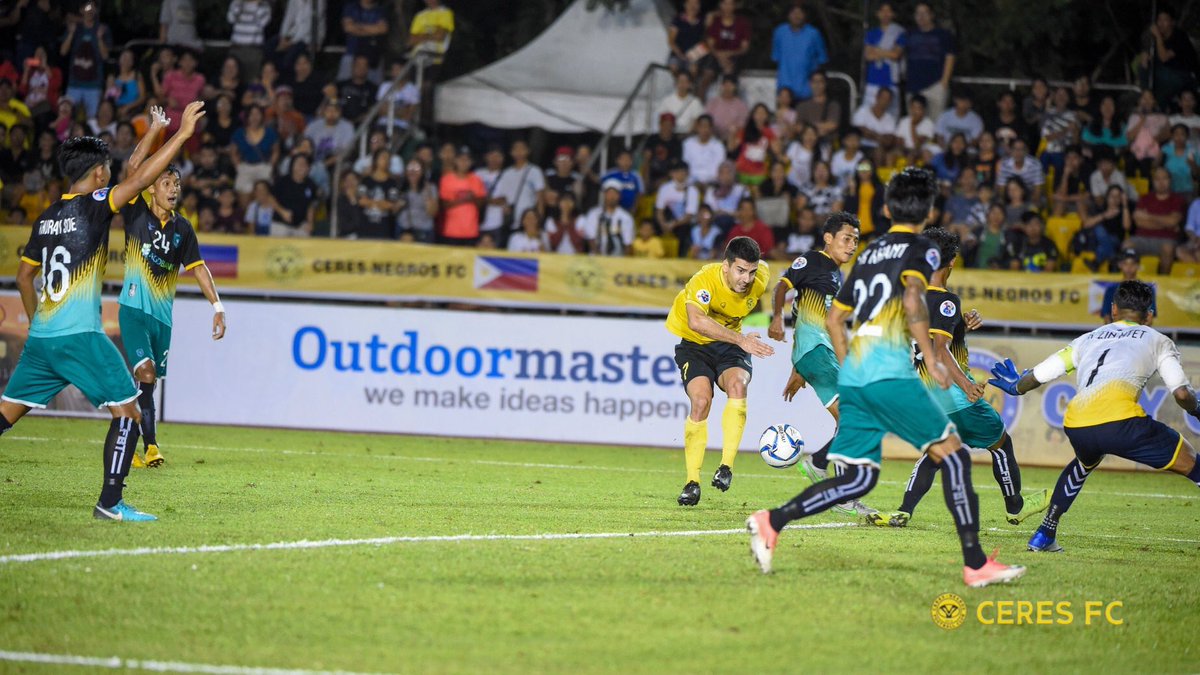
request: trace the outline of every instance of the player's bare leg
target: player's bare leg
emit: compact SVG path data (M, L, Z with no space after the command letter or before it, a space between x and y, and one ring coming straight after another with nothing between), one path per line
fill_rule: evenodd
M708 377L697 377L688 382L686 390L690 405L690 413L685 421L684 440L684 449L687 481L677 501L681 506L695 506L700 500L700 487L699 482L704 456L707 446L707 420L710 412L713 395L713 383Z
M723 439L721 464L713 477L712 485L723 492L729 489L732 479L732 465L735 460L745 428L747 407L746 401L750 373L740 368L732 368L723 372L718 379L718 384L728 397L722 416Z
M145 456L144 462L137 454L135 449L132 468L141 468L148 467L153 468L161 466L165 461L157 445L156 430L156 412L154 396L154 392L157 380L157 374L154 362L148 359L139 364L134 371L134 378L138 383L140 392L138 400L138 405L140 409L142 439L144 444Z
M4 434L11 428L24 416L32 409L28 406L11 401L5 400L0 402L0 435Z

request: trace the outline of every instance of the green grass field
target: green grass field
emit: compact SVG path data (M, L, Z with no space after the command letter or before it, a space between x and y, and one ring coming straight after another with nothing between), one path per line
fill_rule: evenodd
M975 592L963 587L957 542L937 485L907 531L848 526L788 531L781 536L774 574L762 576L749 557L743 523L749 511L785 501L802 487L797 472L770 469L756 455L741 456L729 494L706 488L700 506L688 510L673 504L682 482L682 454L653 450L164 425L160 432L167 467L133 472L127 499L162 520L144 525L93 522L90 508L98 492L102 422L28 418L0 441L0 651L129 659L255 668L438 673L621 672L1024 672L1195 672L1200 669L1200 493L1181 476L1095 473L1059 531L1067 553L1053 557L1025 553L1023 544L1036 523L1009 528L989 469L976 466L986 548L1000 547L1002 560L1031 567L1024 580ZM1074 618L1071 625L982 625L975 614L981 602L1009 600L1071 602ZM12 560L13 554L336 540L341 546ZM952 632L933 625L931 601L944 591L960 594L969 606L967 622ZM890 510L897 505L910 465L891 461L869 503ZM1084 621L1085 601L1122 601L1119 626ZM88 668L0 661L0 672L85 672ZM566 539L534 538L546 534L687 532L691 535ZM1052 487L1058 471L1025 469L1024 485ZM450 541L419 538L462 534L535 535L527 538ZM829 513L812 524L850 523ZM352 540L417 537L371 543ZM706 474L718 463L710 453Z

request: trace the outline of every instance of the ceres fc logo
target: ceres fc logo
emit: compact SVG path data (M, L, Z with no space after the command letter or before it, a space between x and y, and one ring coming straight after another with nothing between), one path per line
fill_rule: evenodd
M933 622L938 626L947 630L957 629L965 622L967 611L966 605L962 598L956 594L946 593L937 597L932 604L931 611Z
M282 282L292 281L303 274L304 259L300 250L294 246L285 245L272 248L266 254L266 273L271 279Z

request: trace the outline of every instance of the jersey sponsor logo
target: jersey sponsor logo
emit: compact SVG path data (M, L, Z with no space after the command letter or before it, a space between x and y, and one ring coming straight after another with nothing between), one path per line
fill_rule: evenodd
M795 259L791 266L792 269L798 270L802 269L807 266L808 262L807 259L802 256Z
M941 261L939 249L931 248L926 251L925 258L926 261L934 271L939 270Z
M109 192L109 188L102 188L91 193L94 200L99 202L103 202L107 199Z
M708 305L711 300L711 294L706 289L700 289L696 294L696 298L698 302L704 305Z
M940 309L941 314L946 317L953 317L956 313L957 310L952 300L946 300L941 304Z

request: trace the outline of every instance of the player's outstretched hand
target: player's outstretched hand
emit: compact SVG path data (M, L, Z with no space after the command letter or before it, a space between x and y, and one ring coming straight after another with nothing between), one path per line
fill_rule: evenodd
M806 387L806 382L805 378L794 370L793 370L785 386L783 397L785 401L791 402L798 391L802 388Z
M203 101L194 101L185 108L178 133L189 138L194 134L196 125L205 114Z
M164 129L169 126L170 120L166 115L164 109L159 106L153 106L150 111L151 123L151 130L157 130Z
M973 309L968 312L964 313L963 318L964 318L967 331L974 331L979 329L983 324L983 320L978 310Z
M769 345L765 343L761 340L761 335L757 333L750 333L743 336L741 347L748 353L759 358L765 358L774 354L774 349Z
M991 371L993 378L989 379L987 383L1000 389L1013 396L1018 396L1022 393L1016 388L1023 375L1029 371L1027 370L1023 373L1019 371L1011 359L1005 359L1005 361L995 363Z
M212 340L219 340L223 338L226 332L225 313L223 312L216 312L213 317L212 334Z
M780 316L772 319L768 329L768 337L773 340L782 342L785 341L782 317Z

